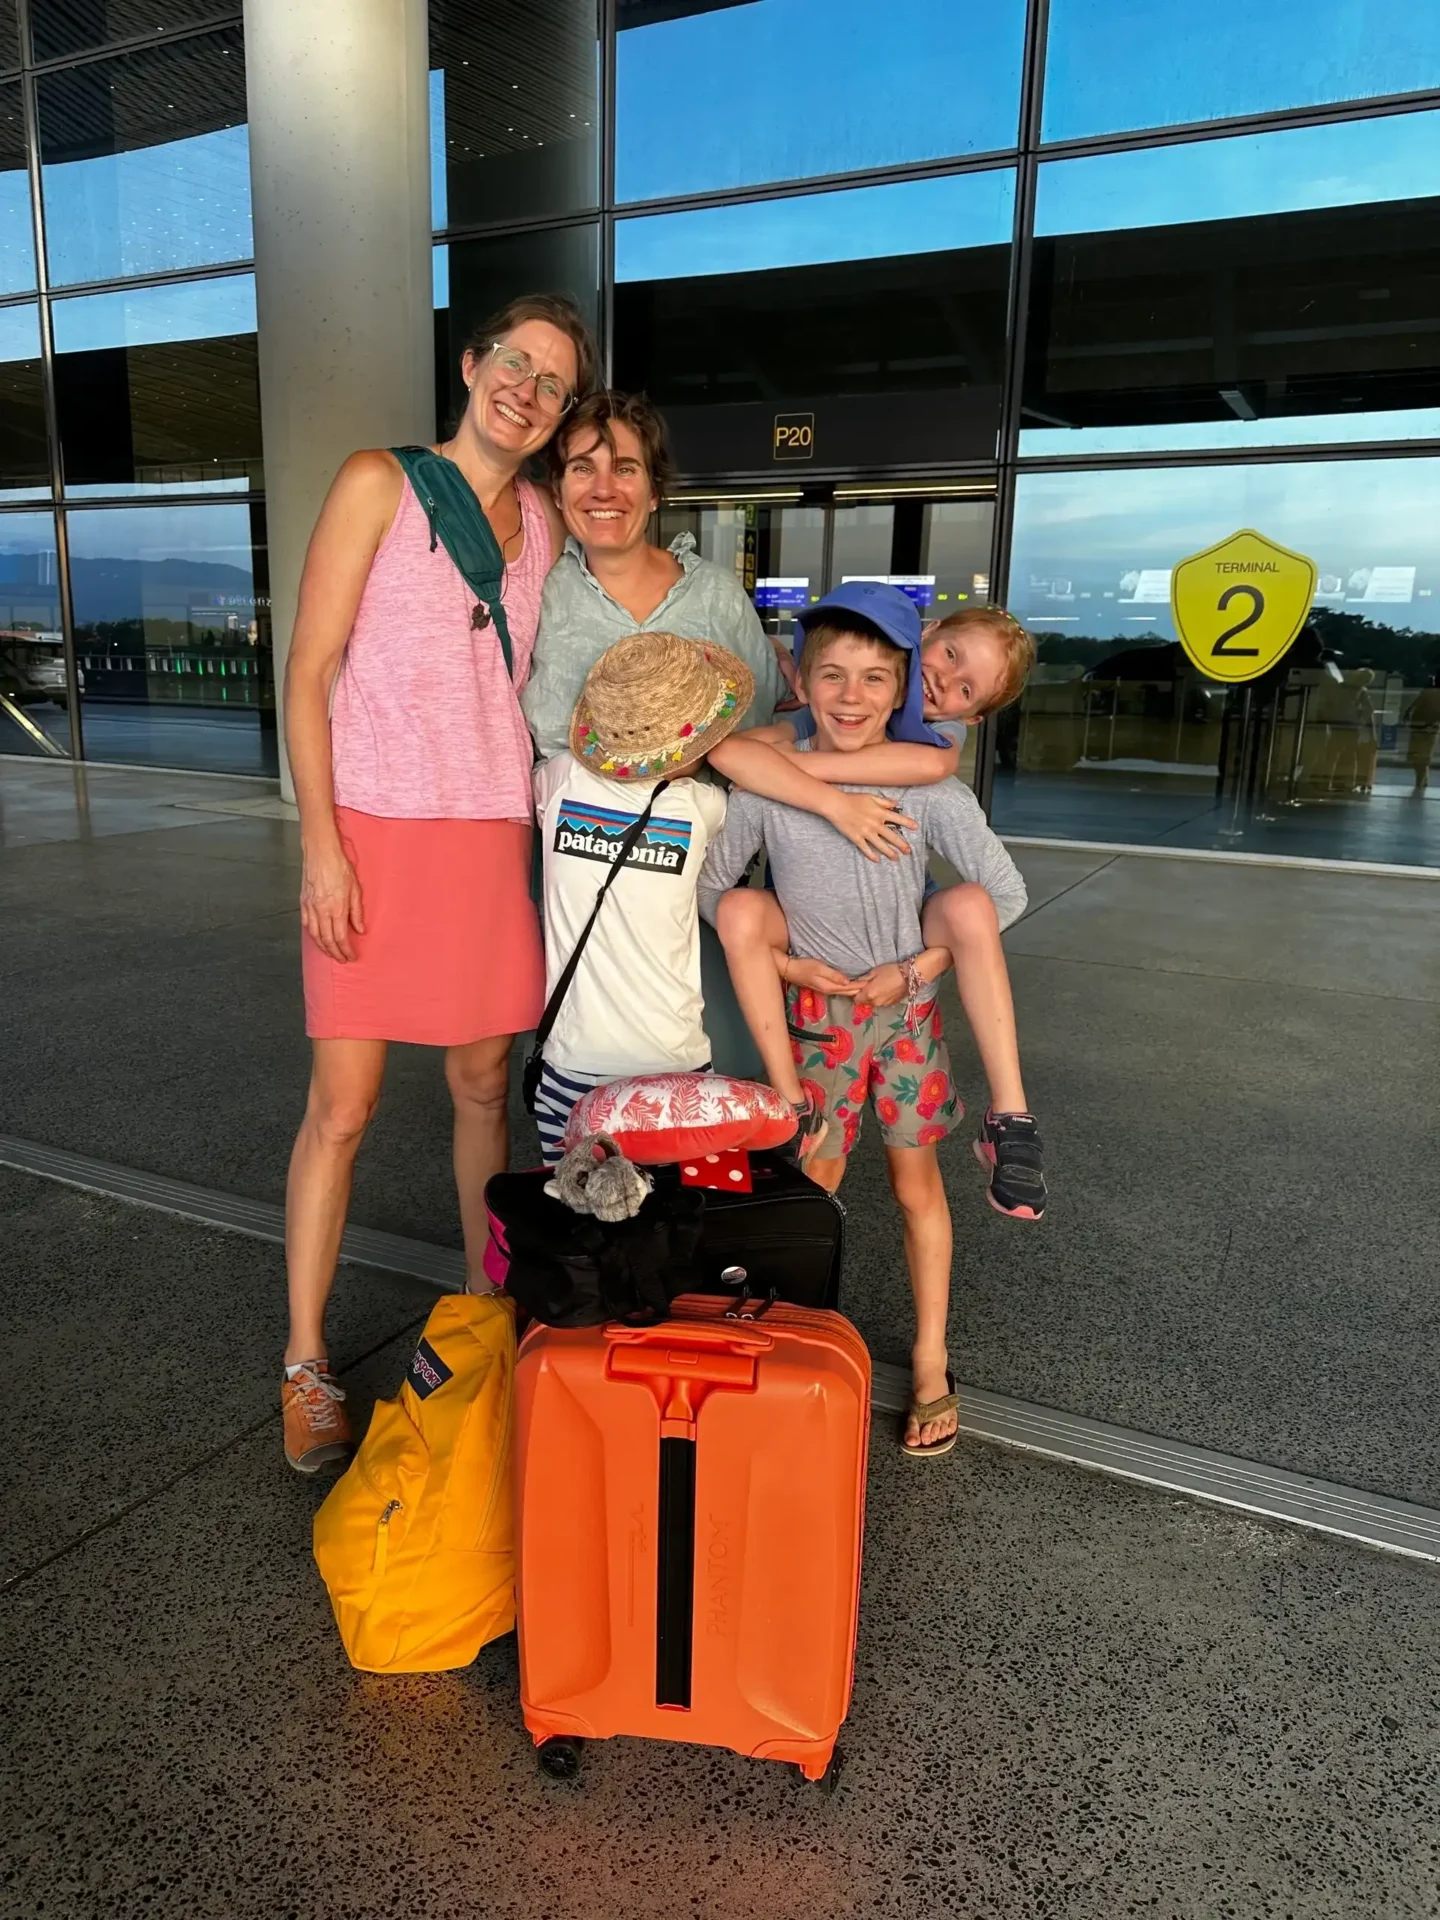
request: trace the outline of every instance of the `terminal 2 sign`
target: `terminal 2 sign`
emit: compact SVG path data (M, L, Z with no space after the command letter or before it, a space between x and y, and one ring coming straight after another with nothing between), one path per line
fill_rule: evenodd
M1171 575L1171 602L1176 631L1186 655L1201 673L1224 683L1241 683L1257 679L1278 663L1300 633L1309 612L1317 582L1317 570L1313 560L1284 548L1257 531L1246 529L1178 563Z

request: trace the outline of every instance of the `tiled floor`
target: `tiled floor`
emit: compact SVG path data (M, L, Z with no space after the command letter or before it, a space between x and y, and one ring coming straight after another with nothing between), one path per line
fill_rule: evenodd
M915 1469L876 1431L861 1646L842 1797L823 1804L761 1764L626 1742L598 1754L578 1792L540 1779L519 1726L508 1642L461 1676L394 1682L351 1673L306 1550L317 1489L283 1467L272 1395L284 1300L279 1250L0 1172L0 1687L3 1920L143 1915L368 1920L373 1916L912 1915L1384 1920L1436 1912L1436 1570L966 1444L943 1466ZM1433 885L1027 849L1032 911L1009 938L1032 1099L1045 1117L1056 1201L1035 1231L991 1214L965 1151L949 1161L957 1229L955 1354L977 1385L1440 1503L1434 1247L1440 970ZM295 952L295 829L254 813L257 786L90 773L82 816L69 772L0 766L0 1130L275 1200L306 1077ZM360 1170L356 1218L453 1242L445 1098L434 1058L401 1048ZM429 1294L416 1283L349 1268L337 1287L335 1336L358 1411L395 1384ZM880 1358L901 1358L906 1336L894 1224L872 1147L851 1172L847 1302ZM955 1045L975 1105L973 1060Z
M284 1467L270 1392L283 1289L279 1251L16 1175L0 1175L0 1233L10 1254L0 1310L0 1447L21 1500L6 1497L0 1563L0 1724L4 1724L2 1920L388 1920L632 1919L805 1920L932 1914L975 1920L1109 1920L1137 1912L1179 1920L1394 1920L1435 1911L1439 1570L968 1444L940 1467L902 1461L886 1422L873 1438L861 1635L840 1794L823 1801L781 1768L720 1753L622 1740L592 1751L578 1789L543 1779L518 1716L513 1638L458 1675L384 1679L347 1667L309 1551L310 1519L324 1489ZM416 1284L354 1269L341 1274L337 1342L357 1417L398 1384L427 1296Z

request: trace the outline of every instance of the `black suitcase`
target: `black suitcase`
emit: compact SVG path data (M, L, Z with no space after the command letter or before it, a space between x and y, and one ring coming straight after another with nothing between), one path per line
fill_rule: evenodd
M647 1167L656 1188L634 1221L608 1226L572 1212L543 1192L553 1168L495 1175L485 1188L493 1235L485 1269L532 1313L551 1325L588 1325L607 1317L602 1306L640 1283L645 1294L673 1298L682 1293L769 1295L789 1304L834 1310L839 1303L844 1217L842 1204L774 1152L751 1155L752 1192L681 1187L678 1166Z
M699 1189L704 1199L700 1243L694 1262L700 1280L696 1292L724 1293L743 1285L752 1296L763 1297L773 1291L777 1299L794 1305L833 1310L839 1308L845 1213L840 1201L775 1152L751 1153L752 1192ZM678 1167L649 1168L659 1187L679 1182ZM744 1269L744 1279L723 1277L733 1269Z

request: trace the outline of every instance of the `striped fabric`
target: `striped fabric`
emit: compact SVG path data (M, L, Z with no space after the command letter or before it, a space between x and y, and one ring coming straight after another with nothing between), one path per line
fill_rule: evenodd
M580 1099L592 1089L617 1077L613 1075L588 1075L569 1069L562 1072L542 1057L540 1080L536 1095L535 1115L544 1165L556 1165L563 1157L563 1136L572 1111ZM695 1070L699 1074L710 1074L713 1070L710 1062Z
M536 1096L535 1117L540 1139L543 1163L548 1166L557 1164L563 1156L562 1138L572 1110L585 1093L613 1076L588 1075L571 1070L559 1071L542 1058L540 1081Z

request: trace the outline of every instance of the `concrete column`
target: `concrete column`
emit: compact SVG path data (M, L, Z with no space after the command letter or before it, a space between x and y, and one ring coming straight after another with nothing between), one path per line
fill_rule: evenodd
M243 0L257 296L258 340L275 675L281 689L306 545L327 488L344 458L356 448L432 440L435 408L430 199L427 6L417 0ZM282 792L294 797L282 739Z

